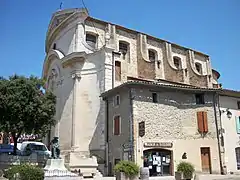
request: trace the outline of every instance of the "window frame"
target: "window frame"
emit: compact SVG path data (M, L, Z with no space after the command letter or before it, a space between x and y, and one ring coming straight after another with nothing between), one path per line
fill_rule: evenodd
M195 62L195 67L198 73L201 74L202 74L202 64L198 62ZM198 68L197 67L199 67L199 71Z
M175 67L179 70L183 69L182 68L182 62L181 58L177 56L173 56L173 63ZM175 62L178 62L178 66L177 66Z
M157 57L156 51L152 49L148 49L148 57L149 61L154 62L152 61L156 61ZM152 54L154 58L150 58L152 57Z
M240 101L237 101L237 109L240 109Z
M120 136L121 134L121 118L120 114L117 114L113 116L113 135L116 136ZM119 133L117 134L115 134L115 118L118 117L119 117Z
M118 47L119 51L120 52L125 55L128 53L129 49L129 43L125 41L119 41L119 49ZM124 48L122 47L127 46Z
M114 96L113 99L113 105L114 107L118 107L119 106L121 102L120 101L120 94L118 94ZM117 102L118 102L118 103L117 104Z
M195 96L196 105L201 105L205 104L205 94L203 93L196 93ZM200 99L199 100L198 102L197 98L198 99L197 97L198 95Z
M92 33L90 32L86 32L85 40L87 44L91 47L95 49L96 47L97 49L97 44L98 38L97 34ZM93 39L94 36L94 41L92 41ZM95 44L94 45L94 46L91 45ZM92 43L87 43L90 42Z

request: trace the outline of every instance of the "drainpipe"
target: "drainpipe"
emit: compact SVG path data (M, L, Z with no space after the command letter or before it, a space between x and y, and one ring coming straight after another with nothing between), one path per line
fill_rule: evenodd
M224 140L223 133L222 128L223 130L222 125L221 111L220 108L220 98L218 97L220 97L218 93L217 100L218 105L218 109L220 116L219 117L221 132L220 130L221 136L221 137L220 141L221 139L220 143L221 141L221 146L224 146ZM223 168L223 169L221 173L223 174L227 174L226 173L225 170L224 172L225 168L223 165L222 163L222 168ZM222 162L223 163L226 164L223 162L226 162L222 160Z
M222 163L221 148L220 142L219 131L218 125L217 112L216 106L217 104L216 100L217 98L219 102L218 95L216 92L213 94L213 102L214 108L215 122L217 134L218 147L219 151L219 158L220 166L221 174L224 174ZM220 122L221 124L221 119ZM221 128L221 125L220 126ZM222 133L221 134L222 136Z
M106 174L109 175L109 127L108 129L109 123L109 103L108 99L104 99L105 101L106 118L104 119L106 119L105 126L105 139L106 137L105 146L105 162Z
M115 77L115 71L114 73L115 67L115 55L114 57L115 53L116 52L112 51L112 88L114 88L115 84L114 85Z
M129 118L130 130L129 128L130 134L130 150L131 158L130 160L134 161L134 139L133 132L134 128L133 115L133 103L132 101L133 99L131 91L131 87L129 90L130 109L130 114Z

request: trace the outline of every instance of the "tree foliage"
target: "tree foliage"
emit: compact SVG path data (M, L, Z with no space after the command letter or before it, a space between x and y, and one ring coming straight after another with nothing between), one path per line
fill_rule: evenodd
M54 94L48 91L44 93L42 92L42 88L44 84L43 80L36 77L32 76L28 78L27 77L14 75L7 79L3 78L0 78L0 130L7 133L11 133L14 141L14 153L16 153L17 140L22 133L29 133L40 134L45 135L50 129L50 127L55 125L55 118L54 120L55 110L56 98Z

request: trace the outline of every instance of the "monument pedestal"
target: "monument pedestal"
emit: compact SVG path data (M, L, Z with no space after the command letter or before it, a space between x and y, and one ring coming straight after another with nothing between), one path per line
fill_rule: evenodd
M45 177L65 177L63 176L69 177L70 175L70 177L79 176L67 170L64 164L64 159L48 159L45 167L44 168L45 173Z
M98 168L97 158L93 156L94 157L90 157L77 152L71 152L70 155L69 164L69 168L70 166L71 171L79 171L79 169L81 174L84 178L93 177L103 177L101 173L99 172L97 168Z

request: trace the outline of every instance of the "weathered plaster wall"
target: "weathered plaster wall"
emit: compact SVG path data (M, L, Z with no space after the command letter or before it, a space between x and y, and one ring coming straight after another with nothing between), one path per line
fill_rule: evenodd
M237 107L237 101L240 101L240 98L236 98L227 96L220 96L220 104L221 110L226 111L227 107L232 114L232 117L229 119L226 114L226 112L221 114L222 127L225 131L224 135L225 151L225 163L227 168L227 172L230 173L230 172L239 173L239 169L238 171L237 168L236 155L235 148L240 147L240 134L237 134L236 120L237 119L235 118L240 116L240 111Z
M130 136L130 122L129 124L130 118L130 101L128 97L128 90L126 90L118 93L119 96L120 94L120 105L118 106L114 106L113 104L113 100L114 96L108 98L109 112L108 114L109 118L108 130L109 136L109 162L112 162L113 166L114 164L114 159L123 159L123 145L125 144L129 144ZM114 126L114 116L117 116L115 115L120 115L121 119L120 126L120 135L115 135L113 134Z
M67 27L57 36L57 37L54 42L55 44L56 42L56 49L57 49L63 53L65 55L67 55L73 52L74 51L75 43L75 37L76 33L75 35L76 26L72 25Z

